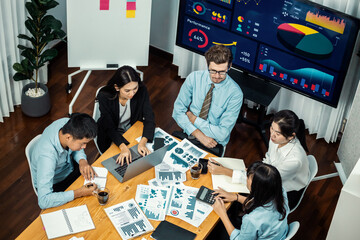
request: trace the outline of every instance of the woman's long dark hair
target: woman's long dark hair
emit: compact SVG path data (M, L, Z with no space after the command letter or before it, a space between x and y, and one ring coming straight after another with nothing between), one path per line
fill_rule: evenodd
M129 66L126 66L126 65L119 68L108 82L106 86L105 86L99 91L105 94L110 98L117 98L119 93L116 90L114 86L116 83L117 87L121 88L130 82L138 82L140 88L141 82L141 80L139 75L136 71L136 70Z
M286 211L285 204L282 187L282 182L280 174L277 169L273 166L259 161L251 164L247 170L247 178L252 177L252 182L251 187L250 194L244 202L243 206L243 210L245 214L252 212L255 208L259 207L263 207L267 204L272 202L277 211L281 214L280 220L283 220L286 216Z
M298 118L298 117L293 111L289 110L282 110L274 114L273 118L273 122L274 122L279 125L280 130L282 135L286 137L287 138L293 136L293 133L295 133L305 151L308 152L308 149L306 144L305 131L305 125L303 120Z

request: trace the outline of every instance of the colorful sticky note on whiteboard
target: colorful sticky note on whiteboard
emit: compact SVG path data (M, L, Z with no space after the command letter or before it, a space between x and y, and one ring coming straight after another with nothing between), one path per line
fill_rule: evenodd
M126 10L136 10L136 2L127 2L127 6Z
M135 18L135 10L127 10L126 13L126 18Z
M100 0L100 10L109 10L109 1L111 0Z

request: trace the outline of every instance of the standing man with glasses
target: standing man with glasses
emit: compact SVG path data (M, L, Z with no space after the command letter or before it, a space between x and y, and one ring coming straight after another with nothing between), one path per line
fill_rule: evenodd
M208 71L196 71L189 74L182 86L175 102L172 116L184 132L174 132L174 135L182 139L187 138L193 143L199 147L218 156L222 155L224 148L229 141L230 134L237 120L243 100L243 94L239 86L227 73L231 66L233 57L231 51L226 47L222 45L214 45L204 54L207 62Z

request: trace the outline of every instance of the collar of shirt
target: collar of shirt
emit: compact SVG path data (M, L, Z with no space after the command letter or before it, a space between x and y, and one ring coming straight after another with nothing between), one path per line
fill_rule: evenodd
M55 135L53 141L54 141L54 145L58 153L61 154L66 151L67 151L67 150L63 148L60 142L60 138L59 136L60 128L58 134ZM69 151L70 153L70 148Z
M214 87L215 85L214 89L218 89L226 85L226 84L229 80L229 75L227 74L225 79L219 83L214 83ZM213 83L210 76L210 74L207 70L208 75L207 82L207 86L208 84L210 89L210 85Z
M298 140L299 139L295 138L294 141L291 141L289 142L284 146L280 148L279 149L277 145L277 148L278 152L281 153L282 156L287 156L292 149L295 145Z

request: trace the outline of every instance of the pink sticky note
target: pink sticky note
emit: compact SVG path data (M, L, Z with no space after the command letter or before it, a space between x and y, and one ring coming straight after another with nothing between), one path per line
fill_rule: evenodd
M109 10L109 1L111 0L100 0L100 10Z
M136 10L136 2L127 2L127 6L126 10Z

